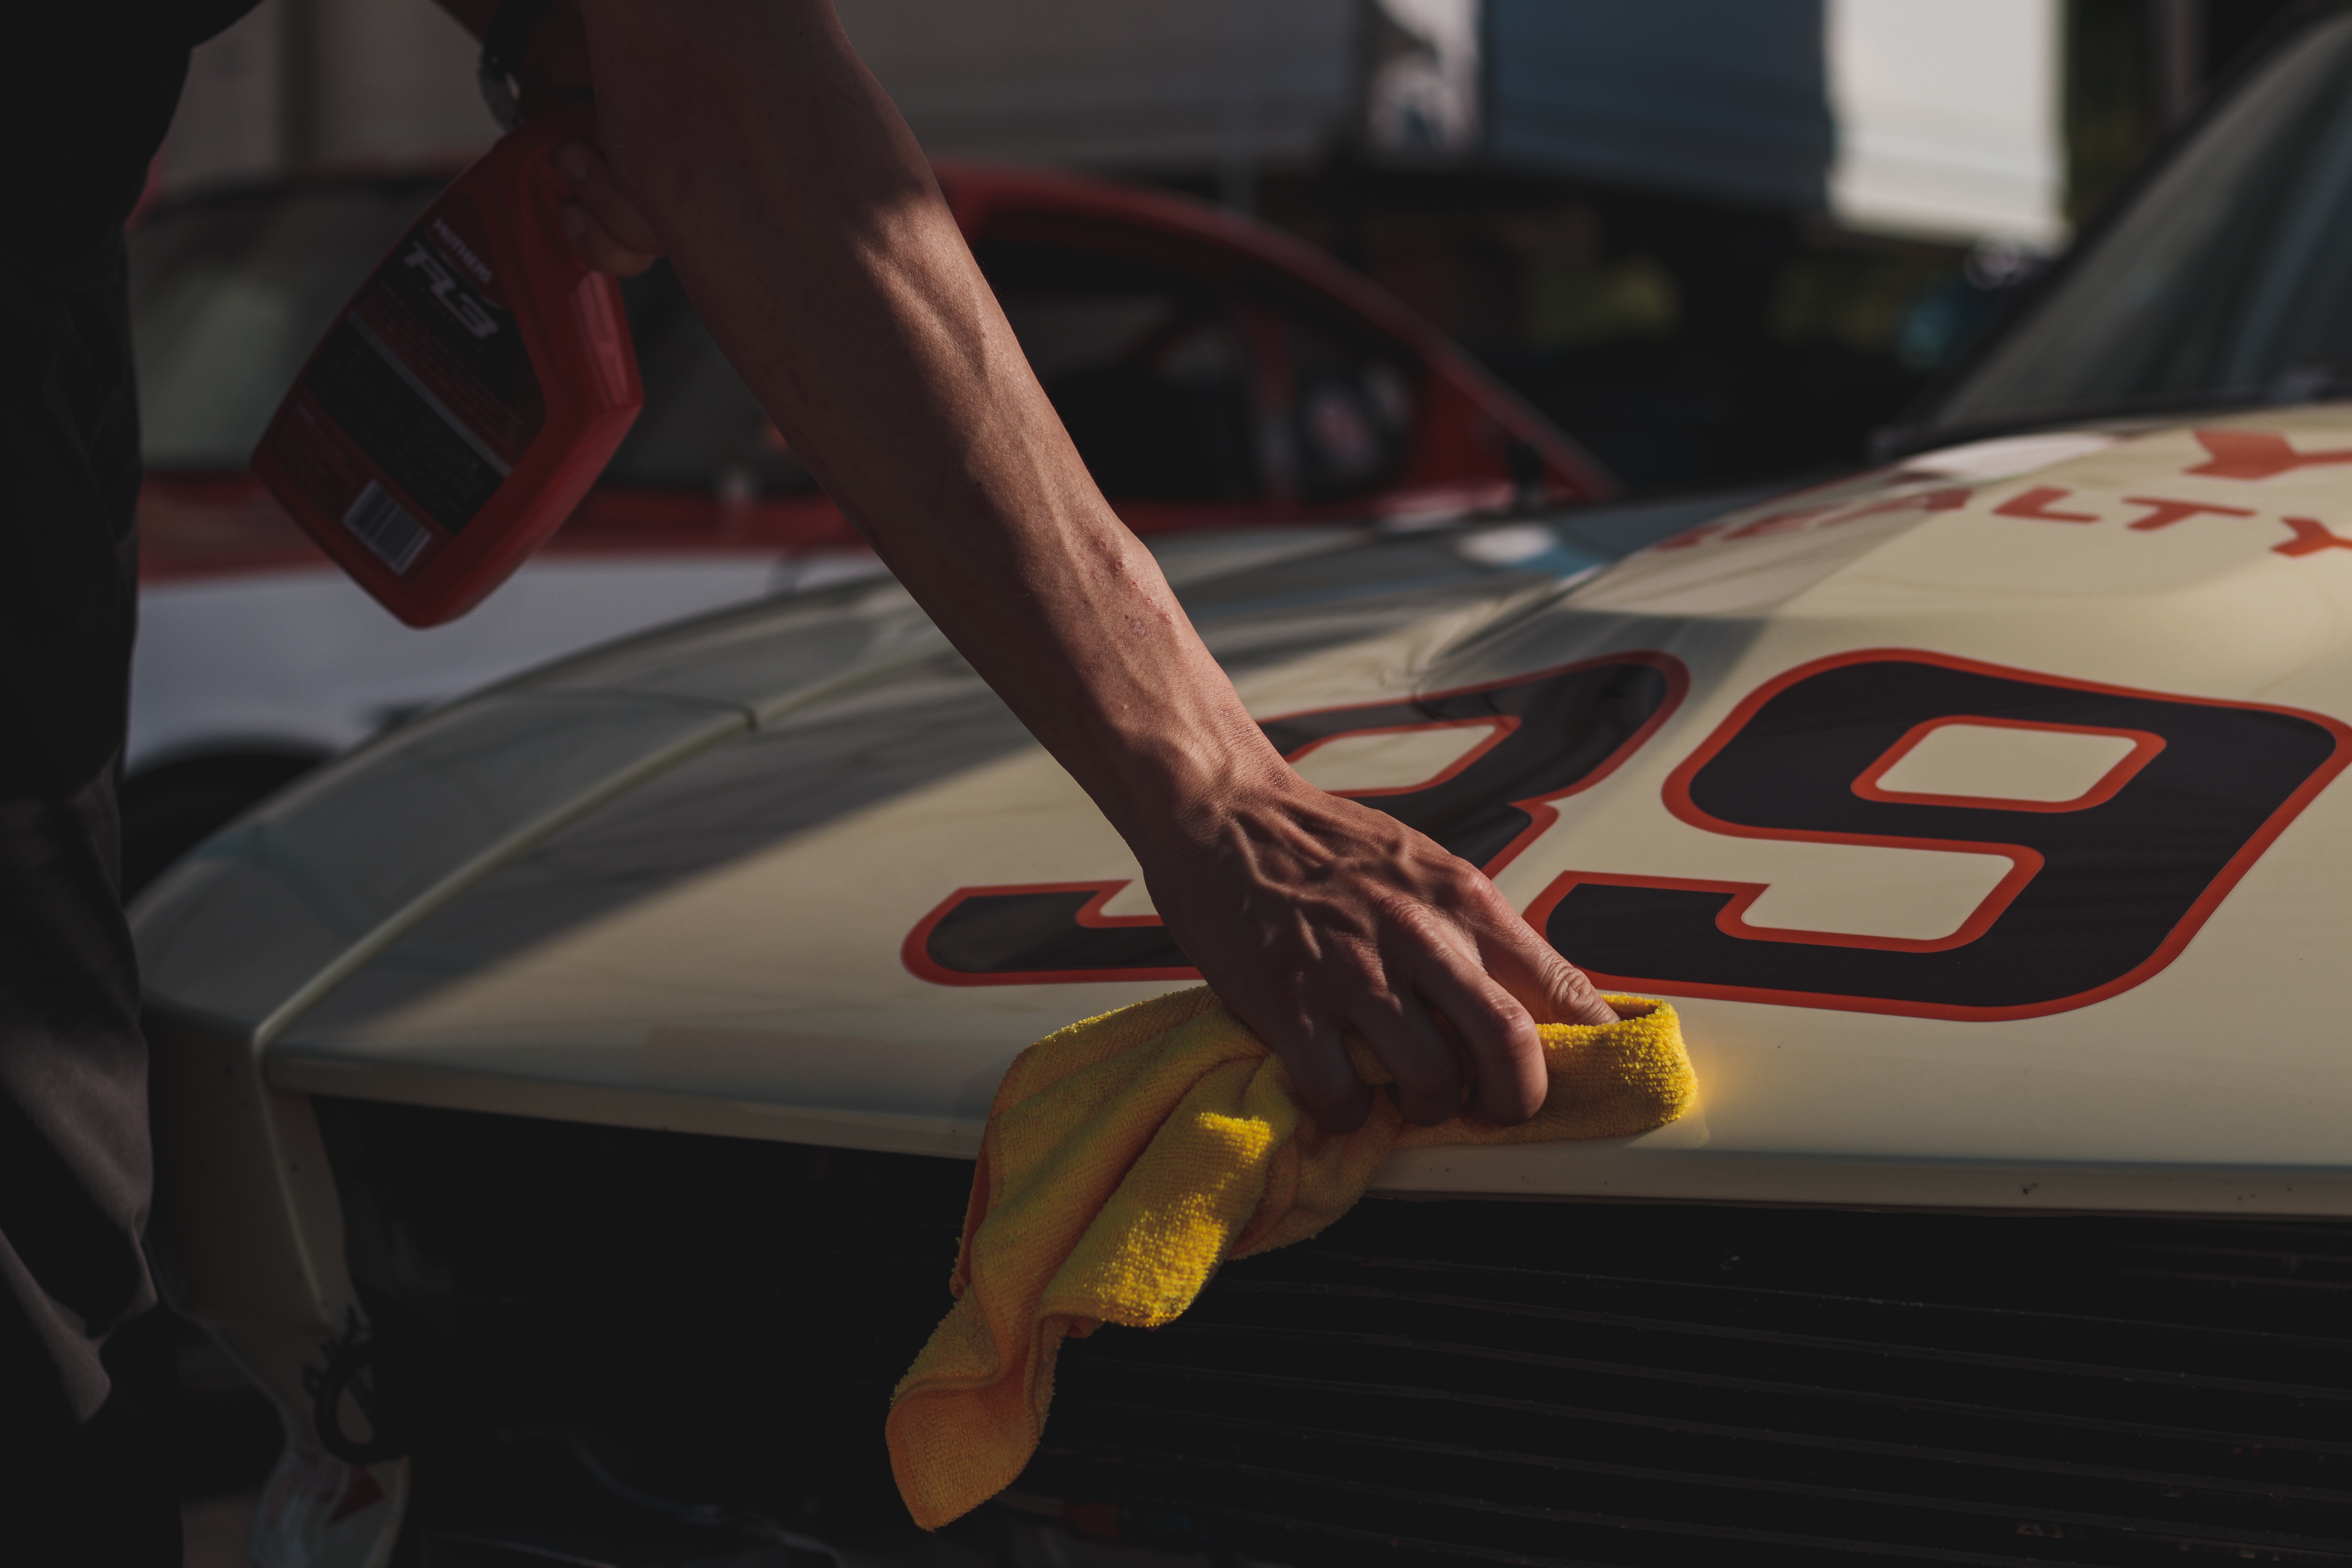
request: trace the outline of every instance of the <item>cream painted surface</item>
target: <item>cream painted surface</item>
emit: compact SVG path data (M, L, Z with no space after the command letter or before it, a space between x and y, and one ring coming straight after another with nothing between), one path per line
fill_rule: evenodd
M1042 752L1033 749L877 805L635 905L373 1023L340 1048L456 1062L478 1069L568 1073L570 1062L598 1061L593 1076L644 1082L637 1067L650 997L667 1024L749 1024L876 1041L877 1053L907 1038L964 1053L956 1059L998 1074L1014 1051L1060 1024L1169 989L1163 984L1109 984L1045 987L942 987L917 978L898 960L906 932L959 886L1138 877L1127 847L1072 780ZM1413 674L1487 611L1420 624L1404 637L1351 646L1243 686L1255 710L1286 711L1413 689ZM891 1054L875 1066L907 1109L951 1110L963 1087L945 1091L946 1069L910 1072Z
M612 558L537 557L463 618L425 630L399 624L341 571L326 566L148 584L141 592L126 763L129 772L206 752L255 749L341 751L404 716L588 647L733 605L883 575L880 562L863 547ZM1353 531L1329 524L1285 529L1208 530L1155 536L1150 546L1172 583L1338 544Z
M1471 684L1631 648L1671 652L1693 675L1684 703L1613 775L1560 804L1560 820L1497 876L1500 890L1524 908L1569 870L1768 883L1748 920L1800 929L1930 939L1954 932L2010 868L2005 855L1728 837L1675 818L1663 801L1666 777L1761 684L1811 660L1864 648L1912 648L2165 693L2269 702L2352 717L2352 548L2281 556L2294 515L2352 533L2352 473L2330 462L2252 480L2188 473L2210 456L2189 431L2164 431L2082 451L2031 473L1981 482L1945 510L1856 512L1950 488L1949 478L1879 476L1794 499L1811 516L1738 538L1793 503L1759 507L1571 587L1525 594L1265 672L1243 683L1254 712L1271 714ZM1705 1121L1620 1142L1420 1155L1390 1167L1386 1188L1812 1202L1933 1202L2352 1213L2352 1041L2341 953L2352 931L2352 789L2321 791L2168 967L2105 1001L2040 1017L1988 1024L1680 997L1703 1091ZM944 986L916 977L899 960L907 932L960 887L1133 878L1125 847L1061 771L1036 751L1005 756L674 886L344 1032L311 1035L298 1022L271 1058L274 1083L341 1092L884 1147L969 1148L1003 1065L1053 1026L1169 988L1165 983ZM2021 794L2074 793L2108 752L1965 764L1930 752L1919 766ZM2216 423L2284 435L2304 454L2352 446L2346 410L2312 408ZM2140 497L2229 507L2148 531ZM1134 888L1109 912L1148 908Z
M1319 788L1337 793L1409 789L1423 785L1496 738L1499 725L1474 723L1430 730L1339 737L1317 745L1293 762L1301 775Z
M1525 908L1564 870L1766 883L1769 889L1748 912L1750 924L1797 930L1931 941L1954 933L2011 869L2011 860L2001 855L1734 837L1706 831L1667 814L1658 800L1664 770L1642 774L1649 787L1599 788L1579 801L1574 833L1549 837L1497 878L1499 887Z
M2109 447L2121 438L2111 432L2092 430L2061 430L1997 437L1937 449L1904 459L1900 472L1971 480L1989 480L2016 477Z
M1995 723L1958 721L1935 728L1877 776L1876 788L1888 793L1963 796L2057 804L2074 801L2092 793L2139 749L2137 742L2120 735L2036 731Z

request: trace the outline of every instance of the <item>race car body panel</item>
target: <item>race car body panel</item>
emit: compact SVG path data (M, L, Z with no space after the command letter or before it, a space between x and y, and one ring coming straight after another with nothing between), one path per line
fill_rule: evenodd
M1384 1190L1848 1204L2352 1213L2352 1082L2339 980L2352 801L2332 782L2352 754L2352 411L2316 406L2152 427L2070 431L1968 447L1729 514L1594 573L1532 522L1393 538L1213 576L1186 596L1275 742L1315 782L1388 808L1482 867L1560 950L1617 988L1672 999L1683 1013L1703 1098L1684 1121L1631 1141L1412 1154L1381 1173ZM891 585L792 599L573 661L411 725L217 840L142 906L142 945L156 1004L249 1031L275 1089L885 1150L969 1154L1012 1055L1058 1026L1192 982L1113 830Z

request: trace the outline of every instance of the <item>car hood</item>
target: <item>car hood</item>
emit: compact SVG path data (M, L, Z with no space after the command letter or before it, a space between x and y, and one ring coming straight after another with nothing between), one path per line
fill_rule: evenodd
M2351 410L2314 406L2155 429L2066 431L1979 444L1730 512L1602 566L1608 515L1471 526L1341 544L1268 538L1193 563L1186 602L1248 704L1310 777L1433 825L1577 961L1681 1009L1702 1092L1697 1110L1653 1134L1589 1144L1414 1152L1383 1169L1384 1190L1754 1201L2352 1213L2352 1051L2346 1050L2352 807L2336 778L2352 737ZM668 631L537 673L407 725L235 826L161 882L135 913L151 1004L248 1033L273 1084L290 1090L848 1146L969 1156L1011 1056L1055 1027L1184 984L1118 836L892 584L798 596Z

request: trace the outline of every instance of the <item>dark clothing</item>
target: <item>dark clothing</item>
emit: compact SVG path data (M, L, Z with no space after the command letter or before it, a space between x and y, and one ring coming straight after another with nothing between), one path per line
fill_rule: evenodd
M11 17L9 44L0 58L0 799L67 799L89 784L121 747L134 601L128 571L138 481L138 426L129 338L122 232L176 105L192 47L248 9L252 0L68 0Z
M132 211L177 103L192 47L221 31L253 7L255 0L40 0L10 9L7 48L0 51L0 124L8 131L8 157L0 163L0 227L11 262L58 276L75 268L110 243Z
M70 800L111 764L125 734L135 602L134 512L140 479L138 422L124 297L123 248L119 232L87 258L87 275L70 279L30 273L0 249L0 801Z
M110 766L71 798L0 800L0 1343L9 1417L38 1413L58 1432L95 1413L109 1393L98 1341L153 1301L139 1245L152 1180L145 1114L145 1055L139 1028L133 954L116 894L114 784Z
M106 1338L154 1300L139 1241L151 1201L144 1074L133 952L119 901L116 780L127 719L129 667L136 608L134 512L140 473L122 231L176 104L192 46L241 15L252 0L65 0L14 16L0 66L0 1458L12 1483L0 1491L6 1552L70 1509L84 1521L74 1546L44 1561L97 1561L136 1538L141 1558L176 1553L176 1516L136 1414L114 1398L100 1354Z

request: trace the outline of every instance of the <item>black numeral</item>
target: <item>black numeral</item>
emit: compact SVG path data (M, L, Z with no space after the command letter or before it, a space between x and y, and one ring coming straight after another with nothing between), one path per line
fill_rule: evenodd
M1366 804L1391 814L1493 875L1552 823L1554 802L1598 782L1633 752L1678 701L1688 682L1682 665L1663 654L1637 653L1582 663L1506 681L1394 701L1309 711L1262 722L1276 749L1294 761L1338 737L1451 727L1485 727L1489 735L1438 777L1402 790L1353 792ZM1125 884L1124 880L961 889L908 934L902 955L912 972L940 984L972 984L1191 978L1196 973L1154 917L1104 917L1099 910Z
M2097 686L1919 652L1883 650L1839 656L1792 670L1751 696L1669 779L1665 804L1681 818L1713 832L1751 837L2005 854L2012 870L1969 921L1939 942L1766 931L1741 919L1761 885L1570 873L1555 882L1528 915L1559 950L1609 987L1969 1020L2028 1016L2084 1005L2143 981L2169 962L2273 838L2344 764L2352 730L2316 713ZM1899 795L1875 784L1895 748L1938 720L2126 733L2137 739L2106 782L2071 803Z

